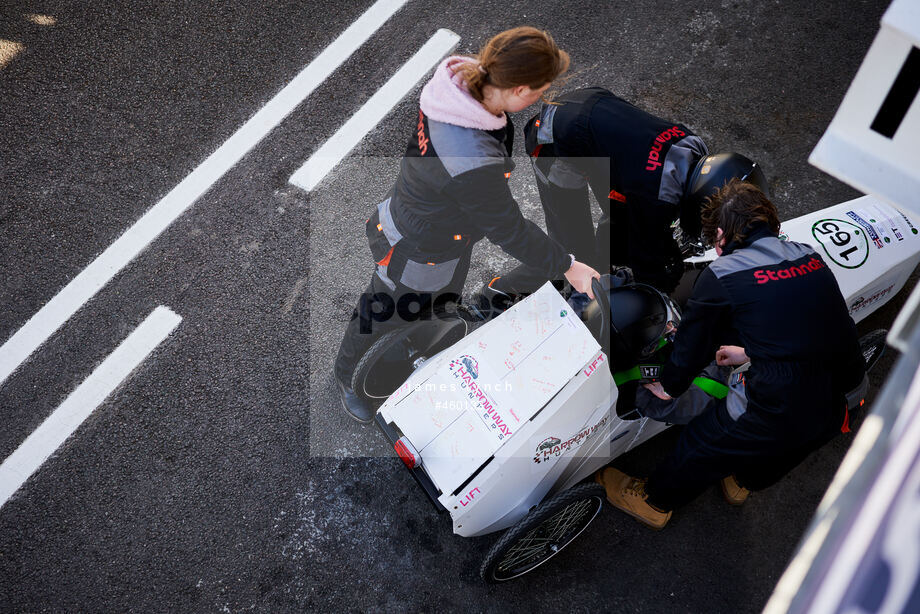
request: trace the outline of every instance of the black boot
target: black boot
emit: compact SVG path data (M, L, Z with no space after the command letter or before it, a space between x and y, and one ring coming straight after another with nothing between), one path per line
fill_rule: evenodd
M361 423L368 423L372 422L376 413L366 399L359 396L352 388L348 387L337 378L335 378L336 384L340 393L343 407L347 415Z

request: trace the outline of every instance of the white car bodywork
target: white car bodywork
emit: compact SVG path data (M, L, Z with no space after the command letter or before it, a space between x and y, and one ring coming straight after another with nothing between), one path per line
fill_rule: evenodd
M568 488L669 426L649 419L623 420L616 413L617 390L603 353L589 332L549 283L543 288L424 364L382 406L378 413L418 451L422 468L440 493L438 501L450 513L456 535L476 537L514 525L548 495ZM789 239L813 245L834 272L853 318L859 322L899 292L920 260L920 222L868 195L783 223L781 233ZM489 386L484 392L485 382L503 382L512 372L518 387ZM687 262L701 266L715 258L714 250Z

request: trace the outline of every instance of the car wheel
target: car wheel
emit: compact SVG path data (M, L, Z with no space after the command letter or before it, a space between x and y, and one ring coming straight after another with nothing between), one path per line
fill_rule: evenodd
M601 509L605 498L605 491L600 485L593 483L583 483L561 492L536 507L516 525L509 529L490 550L480 568L481 577L487 582L492 583L508 581L530 572L554 556L580 535Z
M376 340L359 361L352 377L351 387L361 396L373 405L379 405L395 391L417 369L429 359L466 336L470 329L469 324L463 317L457 316L452 318L421 321L386 333Z

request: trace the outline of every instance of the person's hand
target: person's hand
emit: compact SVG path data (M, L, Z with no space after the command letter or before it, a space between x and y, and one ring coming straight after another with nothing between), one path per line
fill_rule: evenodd
M664 389L660 382L654 382L652 383L643 384L644 387L657 397L662 400L667 401L673 399Z
M591 267L576 260L572 265L565 273L565 277L575 290L582 293L587 294L590 299L595 299L591 286L591 280L594 278L600 278L600 273Z
M751 360L746 354L744 348L737 346L721 346L716 353L716 361L719 366L740 366Z

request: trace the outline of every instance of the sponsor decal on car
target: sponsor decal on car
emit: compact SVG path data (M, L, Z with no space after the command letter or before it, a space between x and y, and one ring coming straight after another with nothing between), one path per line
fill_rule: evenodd
M554 437L549 437L543 440L536 448L533 460L537 464L557 458L564 454L578 449L592 437L599 429L606 424L609 416L606 415L594 425L583 429L571 437L564 441Z
M537 447L537 452L540 452L544 450L552 450L552 448L561 444L561 440L559 438L551 436L543 440Z
M873 243L880 249L884 247L884 243L872 225L861 217L854 211L848 211L846 215L855 221L865 229Z
M598 366L604 362L605 358L603 353L601 353L583 370L584 374L589 377L597 370Z
M873 304L877 303L892 292L894 285L893 283L887 287L872 294L867 296L858 296L849 307L849 314L852 315L857 312L868 307Z
M481 490L477 487L475 487L465 494L465 496L460 500L460 504L464 507L471 505L475 498L477 494L481 494Z
M877 247L890 244L894 241L901 242L905 240L905 235L909 232L916 235L917 233L909 219L897 209L881 203L876 203L861 209L857 209L846 214L855 220L857 215L861 220L861 224L865 227L871 236L874 232L878 237ZM873 232L869 231L870 226Z
M899 211L901 217L910 230L911 234L916 235L918 234L918 229L914 227L914 226L908 217Z
M812 235L820 244L829 258L836 264L844 268L853 269L862 266L869 256L869 242L865 230L854 222L836 219L824 219L816 222L812 227Z
M463 355L451 363L451 367L456 363L462 364L463 366L473 379L478 379L479 375L479 363L471 356L467 355Z
M512 435L512 430L499 413L495 402L485 390L475 380L478 376L478 362L471 356L465 355L449 363L449 371L457 379L461 390L465 393L472 403L471 409L477 414L489 430L495 432L497 438L501 440Z

